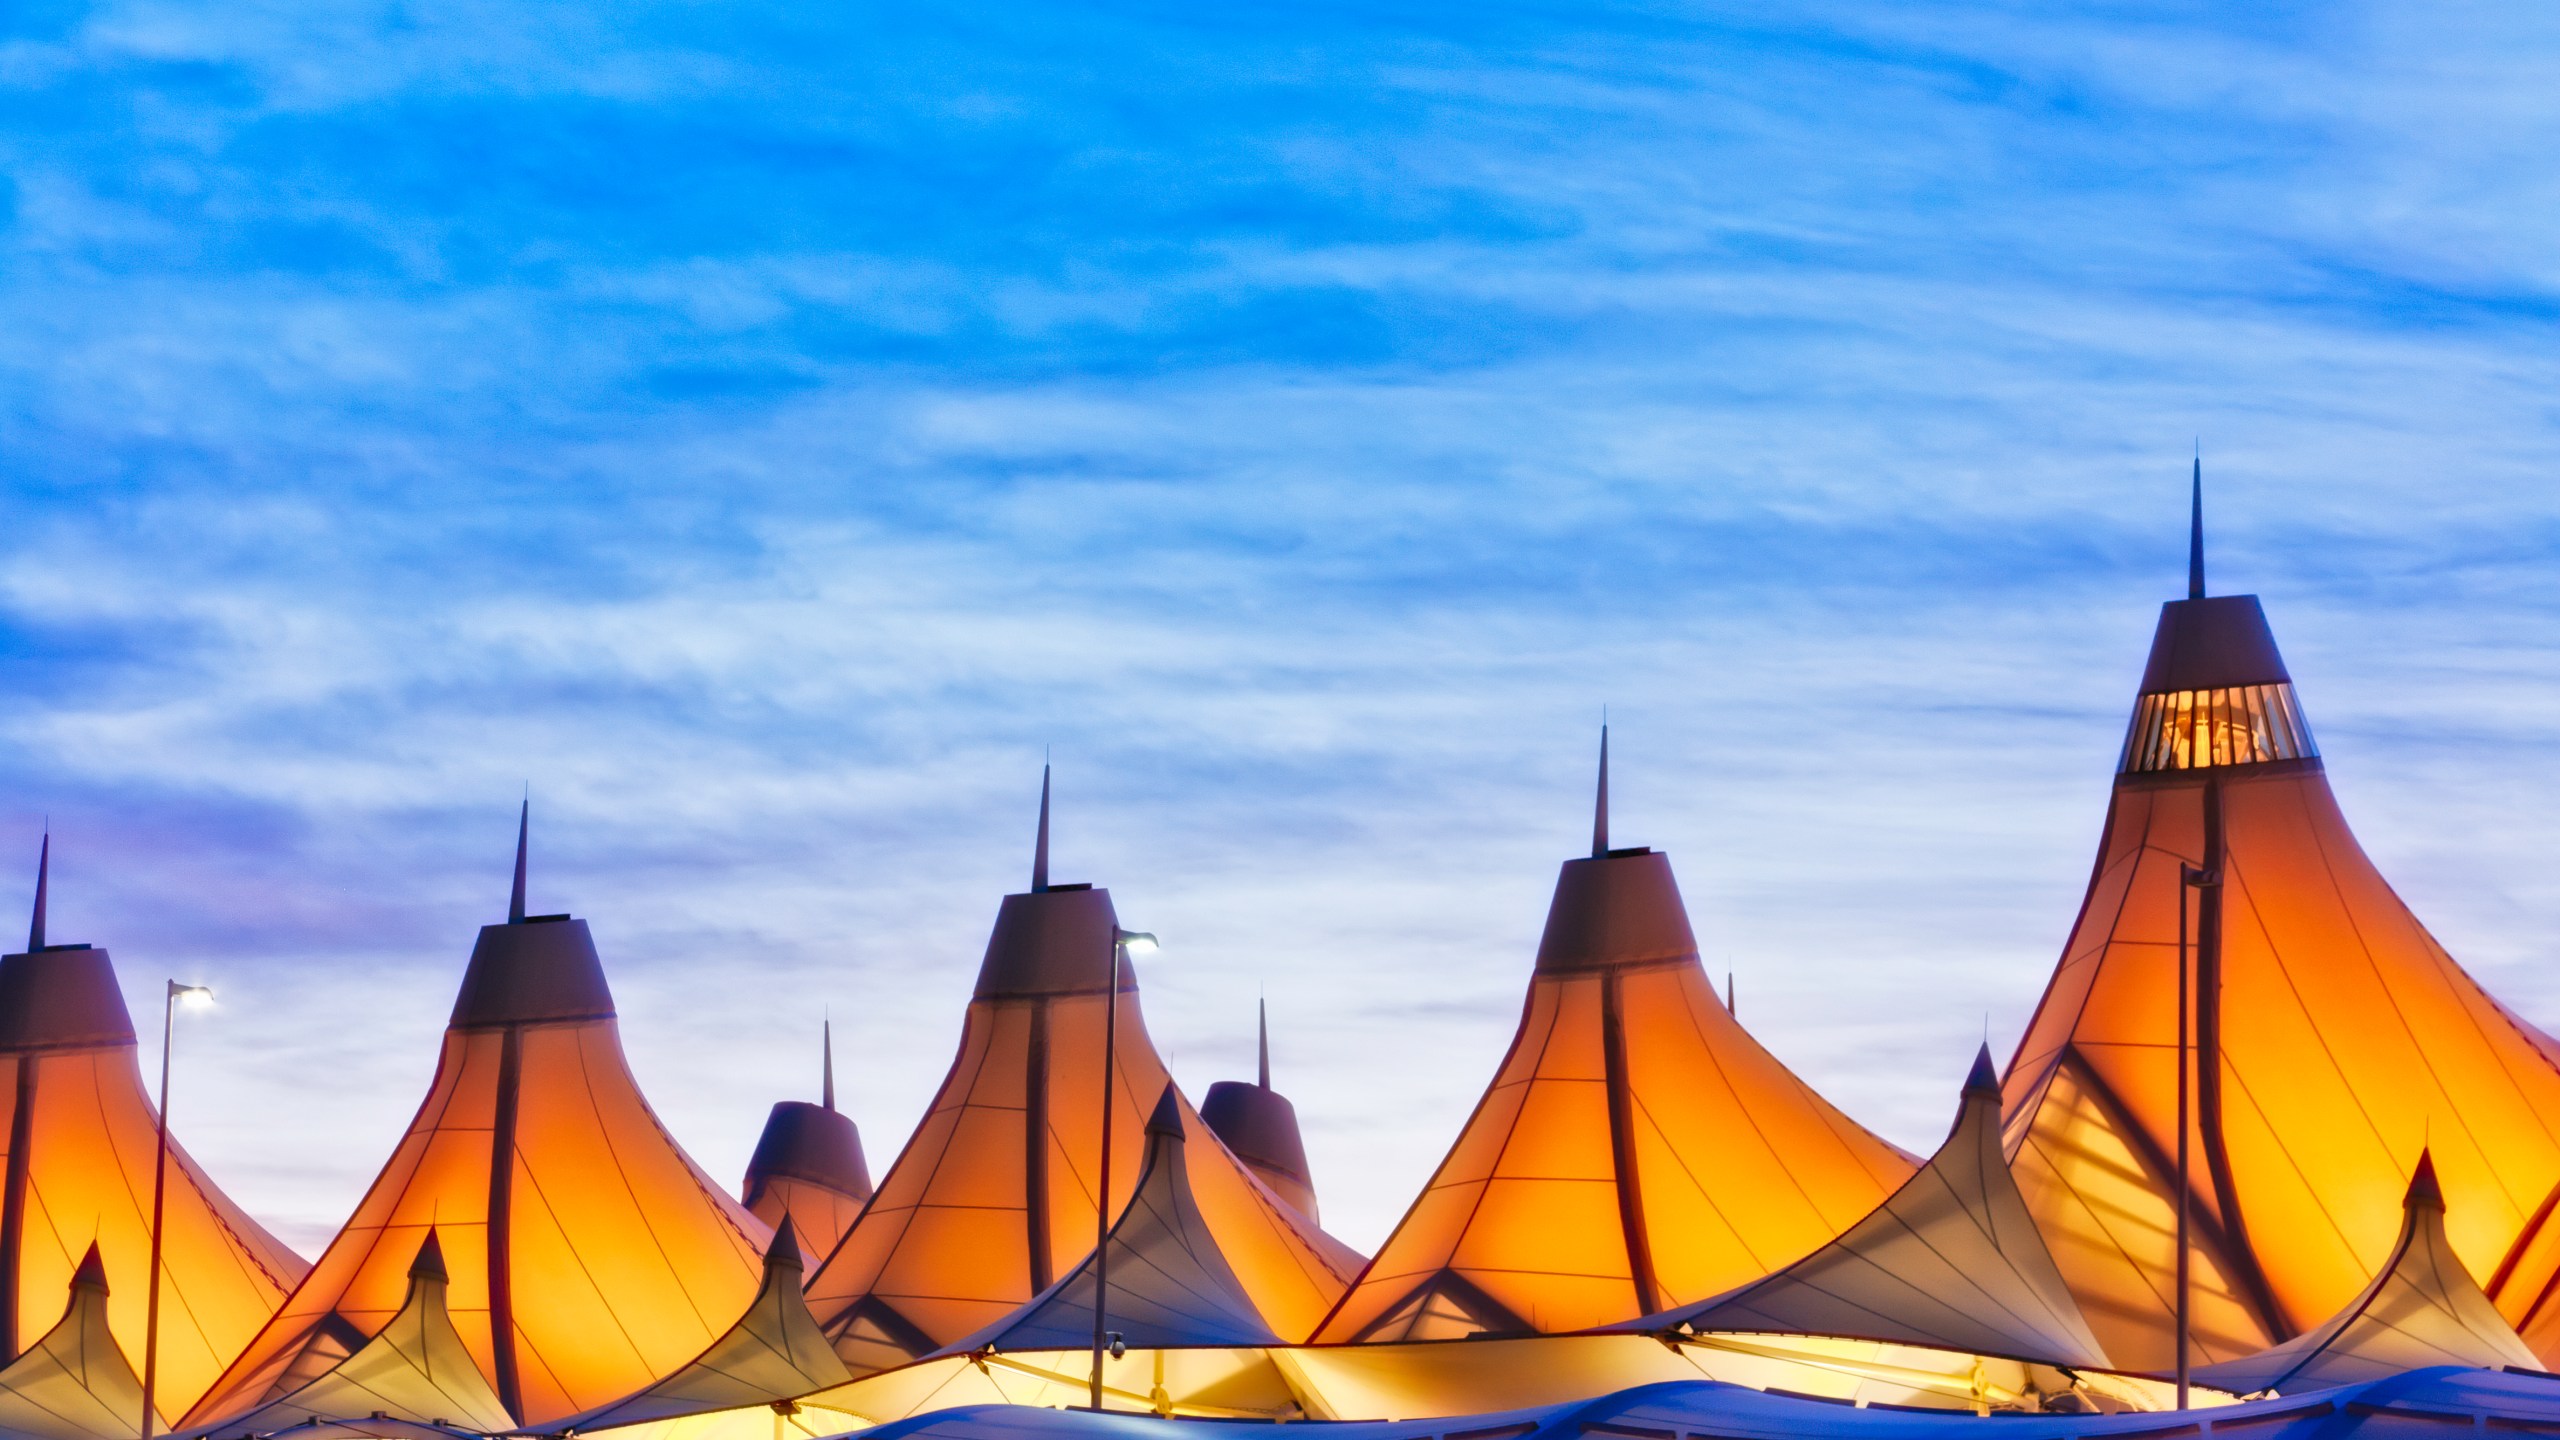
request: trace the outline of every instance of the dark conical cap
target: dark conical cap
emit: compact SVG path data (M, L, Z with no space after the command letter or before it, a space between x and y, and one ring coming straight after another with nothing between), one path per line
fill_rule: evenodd
M429 1280L442 1283L450 1280L437 1231L432 1226L421 1244L407 1272L411 1280Z
M1179 1144L1185 1139L1180 1096L1177 1087L1169 1082L1161 1093L1148 1122L1147 1131L1149 1135L1168 1137L1172 1143Z
M568 915L524 915L529 801L521 814L508 922L481 927L449 1023L453 1028L476 1029L514 1024L612 1019L616 1012L587 922Z
M842 1112L801 1101L782 1101L773 1106L745 1172L744 1192L754 1197L768 1179L787 1178L818 1184L859 1201L869 1197L873 1188L856 1122Z
M797 1273L805 1269L805 1264L790 1216L786 1212L777 1224L764 1256L764 1270L769 1277L775 1270L786 1270Z
M49 834L40 851L39 873L31 923L30 950L0 957L0 1054L73 1050L135 1045L136 1036L107 951L84 944L47 944L46 917L49 863Z
M1563 862L1537 955L1537 971L1551 973L1697 957L1697 946L1667 856L1646 849L1612 850L1598 857Z
M1317 1219L1317 1202L1299 1124L1291 1101L1270 1086L1268 1010L1265 1006L1260 1014L1257 1083L1222 1081L1211 1084L1199 1107L1200 1118L1210 1131L1272 1190L1310 1219Z
M1048 804L1044 771L1042 821L1035 859L1035 889L1004 898L983 958L975 992L977 999L1013 998L1102 992L1110 987L1117 920L1108 891L1085 884L1060 885L1049 883L1046 848ZM1135 990L1134 978L1124 970L1119 989Z
M93 1241L76 1270L70 1285L74 1291L87 1290L102 1295L109 1293L109 1285L99 1245Z
M2442 1212L2447 1207L2432 1160L2431 1151L2423 1149L2404 1196L2404 1210L2427 1208Z
M2141 686L2141 693L2179 692L2287 682L2291 681L2256 596L2205 597L2200 456L2193 481L2188 599L2164 604Z
M1964 1086L1966 1096L1986 1095L1997 1097L2001 1091L2000 1081L1987 1041L1979 1049Z

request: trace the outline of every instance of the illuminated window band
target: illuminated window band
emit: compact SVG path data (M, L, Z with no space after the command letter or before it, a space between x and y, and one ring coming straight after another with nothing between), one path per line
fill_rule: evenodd
M2145 694L2139 697L2118 773L2162 772L2311 758L2318 754L2289 682L2216 689Z

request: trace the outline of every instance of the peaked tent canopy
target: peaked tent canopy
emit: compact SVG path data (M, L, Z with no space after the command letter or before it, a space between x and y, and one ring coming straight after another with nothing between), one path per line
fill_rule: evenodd
M1134 1190L1144 1147L1146 1110L1170 1079L1146 1032L1134 975L1122 970L1114 987L1116 918L1107 890L1047 881L1048 791L1045 775L1031 891L1005 897L986 950L951 1072L865 1212L809 1282L809 1301L857 1376L908 1362L988 1327L1050 1287L1091 1248L1096 1226L1106 1017L1117 1010L1117 1067L1108 1092L1114 1108L1111 1209L1116 1210ZM1340 1294L1359 1258L1273 1194L1186 1109L1186 1164L1191 1188L1225 1259L1276 1331L1303 1336Z
M1836 1111L1756 1042L1718 1000L1704 971L1667 857L1645 848L1611 849L1607 832L1607 752L1604 732L1593 855L1563 863L1518 1032L1489 1090L1419 1199L1315 1338L1330 1342L1433 1339L1469 1334L1575 1330L1613 1324L1720 1293L1801 1258L1855 1223L1912 1173L1915 1161Z
M2129 729L2086 900L2005 1081L2009 1150L2020 1187L2096 1335L2121 1366L2159 1371L2171 1367L2181 972L2191 997L2194 1067L2191 1181L2197 1358L2208 1361L2249 1355L2338 1311L2383 1269L2410 1156L2430 1137L2450 1207L2448 1239L2470 1269L2491 1275L2560 1178L2560 1076L2547 1039L2491 1000L2409 912L2358 845L2331 792L2290 678L2255 596L2201 597L2200 521L2189 599L2164 604ZM2517 1275L2500 1304L2532 1339L2533 1282ZM2188 867L2219 883L2185 887Z
M825 1256L849 1228L873 1190L856 1123L836 1109L830 1026L822 1044L822 1102L781 1101L774 1105L745 1172L743 1195L747 1209L765 1224L779 1228L788 1222L812 1256Z
M1295 1110L1288 1098L1272 1087L1267 1006L1258 1015L1258 1079L1253 1083L1223 1081L1212 1083L1199 1109L1202 1119L1236 1157L1278 1195L1311 1221L1320 1219L1316 1195Z
M1269 1346L1283 1343L1226 1261L1192 1191L1186 1162L1184 1109L1177 1090L1168 1083L1148 1122L1146 1155L1132 1197L1113 1224L1107 1238L1105 1324L1132 1349ZM950 1347L953 1352L1057 1350L1082 1348L1091 1341L1098 1281L1095 1254L1089 1252L1070 1272L1011 1317Z
M117 1340L138 1369L143 1358L158 1120L138 1062L136 1036L107 951L84 944L46 943L49 836L42 847L28 950L0 958L0 1109L7 1117L5 1171L0 1173L0 1365L19 1356L29 1340L53 1322L84 1255L94 1248L114 1289L104 1307ZM183 1412L270 1317L308 1266L226 1197L172 1138L166 1183L157 1403L170 1414Z
M557 1423L557 1432L588 1432L794 1400L852 1379L813 1317L802 1295L803 1265L800 1246L786 1216L766 1252L761 1287L739 1320L690 1364L634 1395Z
M432 1227L452 1268L449 1303L454 1325L516 1421L534 1427L640 1390L695 1357L756 1292L765 1227L719 1190L665 1131L633 1079L620 1044L612 999L586 922L567 916L524 915L525 851L522 819L510 921L481 929L425 1101L373 1186L304 1282L188 1418L196 1426L268 1404L333 1368L391 1320L409 1291L408 1265Z
M1957 1120L1941 1149L1878 1209L1825 1246L1785 1269L1738 1291L1618 1328L1704 1332L1757 1332L1862 1338L2095 1369L2109 1367L2010 1177L2001 1149L1999 1081L1986 1046L1967 1080Z
M2433 1366L2539 1368L2539 1362L2454 1254L2445 1234L2446 1205L2430 1157L2422 1153L2404 1200L2404 1217L2395 1246L2381 1273L2349 1305L2316 1329L2256 1355L2203 1368L2193 1375L2199 1382L2235 1393L2310 1391L2371 1380Z
M140 1433L142 1385L112 1332L108 1310L109 1287L99 1247L92 1243L72 1278L69 1302L57 1324L0 1371L0 1433L50 1440L125 1440Z
M436 1232L429 1230L408 1270L409 1287L400 1310L381 1330L336 1365L283 1396L248 1413L227 1417L208 1433L221 1436L258 1436L313 1422L388 1420L488 1434L514 1429L514 1424L453 1322L446 1302L450 1279Z

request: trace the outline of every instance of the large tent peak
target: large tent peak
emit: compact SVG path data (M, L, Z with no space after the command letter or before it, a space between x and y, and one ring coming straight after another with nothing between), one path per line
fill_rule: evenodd
M1051 767L1044 761L1030 890L1034 893L1046 892L1049 887L1050 818L1051 792Z
M32 906L28 954L40 952L46 948L46 920L49 870L49 829L40 843L39 867Z
M2199 452L2194 462L2191 491L2191 521L2188 598L2193 601L2206 598L2201 492L2201 464Z
M407 1272L410 1279L449 1283L450 1277L437 1231L431 1226Z

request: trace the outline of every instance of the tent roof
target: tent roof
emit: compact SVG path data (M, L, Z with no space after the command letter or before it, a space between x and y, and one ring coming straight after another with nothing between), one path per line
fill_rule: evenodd
M783 1220L766 1252L762 1284L741 1318L690 1364L634 1395L545 1427L554 1433L587 1432L796 1399L852 1379L819 1327L802 1296L803 1260L789 1221Z
M487 1435L510 1430L515 1424L456 1329L446 1304L449 1278L439 1237L430 1229L408 1270L409 1288L401 1309L381 1330L331 1368L273 1402L191 1432L198 1437L264 1436L319 1422L389 1420Z
M0 1432L46 1440L122 1440L140 1433L141 1384L112 1334L107 1316L108 1282L98 1246L91 1244L71 1283L69 1302L59 1322L0 1372Z
M2445 1234L2445 1203L2430 1156L2422 1153L2404 1200L2404 1216L2398 1240L2381 1273L2352 1302L2317 1328L2258 1354L2195 1370L2197 1381L2237 1393L2307 1391L2437 1365L2539 1367L2539 1362L2453 1252Z
M1707 981L1667 857L1644 848L1609 848L1604 810L1595 805L1595 855L1562 864L1518 1031L1492 1082L1420 1197L1314 1337L1320 1342L1449 1338L1464 1334L1571 1331L1612 1324L1723 1292L1810 1253L1872 1210L1917 1164L1831 1106L1742 1029Z
M1222 1254L1192 1191L1185 1152L1184 1121L1179 1093L1168 1083L1148 1123L1146 1156L1134 1193L1108 1233L1106 1326L1133 1348L1155 1349L1194 1346L1263 1346L1284 1343L1265 1320ZM1014 1315L947 1348L947 1353L1073 1349L1090 1344L1097 1292L1095 1255L1090 1255Z
M1794 1265L1734 1292L1615 1329L1766 1332L1864 1338L2092 1368L2106 1368L2108 1359L2086 1324L2012 1180L2001 1150L1999 1082L1986 1046L1973 1064L1951 1134L1929 1161L1869 1216Z

